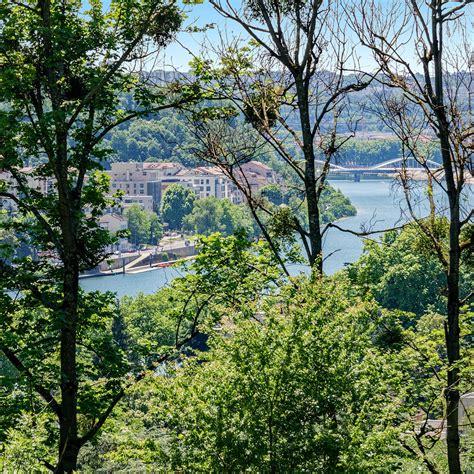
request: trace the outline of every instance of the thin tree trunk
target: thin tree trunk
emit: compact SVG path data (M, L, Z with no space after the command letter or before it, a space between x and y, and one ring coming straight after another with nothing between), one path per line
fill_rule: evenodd
M307 202L310 246L311 253L308 257L309 262L313 270L322 275L323 268L322 263L322 242L318 196L316 185L314 146L311 125L311 121L308 106L308 90L304 80L301 75L296 75L295 81L298 99L298 107L300 118L302 132L303 146L303 150L305 162L305 190Z
M447 386L446 392L447 410L447 444L449 471L452 474L461 474L459 428L458 411L460 395L459 390L459 370L456 365L460 358L459 298L459 263L460 259L459 242L459 205L457 205L451 210L450 235L450 251L449 272L447 276L448 296L447 308L446 343L448 359Z
M445 393L447 404L447 446L449 470L450 474L461 474L460 449L458 410L460 396L459 391L459 371L457 364L460 358L459 298L459 276L460 254L459 237L461 228L460 219L460 197L462 183L456 184L449 141L450 133L444 101L443 66L442 60L443 50L443 13L441 0L432 0L432 25L435 92L435 105L434 110L438 123L438 136L440 140L442 161L445 175L449 206L449 267L447 271L447 288L448 292L447 311L447 324L445 324L445 333L448 362L447 385Z

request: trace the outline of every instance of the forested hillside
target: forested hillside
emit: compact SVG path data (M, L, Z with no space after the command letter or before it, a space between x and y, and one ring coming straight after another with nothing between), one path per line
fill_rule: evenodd
M195 137L190 128L189 119L180 112L167 111L146 119L139 119L121 127L110 133L103 142L103 147L109 147L113 152L110 156L110 161L175 161L187 166L191 166L203 164L195 155L194 150L196 146ZM366 133L356 134L356 138L347 142L339 151L334 160L335 164L354 166L369 166L401 156L400 141L391 133L378 134L377 121L373 122ZM266 153L259 153L258 159L275 165L277 158L274 151L268 149ZM428 152L429 156L436 161L440 159L438 150L434 149ZM295 157L300 153L294 149Z

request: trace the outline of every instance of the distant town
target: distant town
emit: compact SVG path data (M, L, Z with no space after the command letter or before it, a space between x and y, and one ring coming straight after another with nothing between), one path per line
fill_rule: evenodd
M209 198L226 199L233 204L242 204L246 201L244 190L249 193L256 193L265 186L279 183L278 175L266 164L256 161L250 161L241 165L235 174L238 185L216 166L202 166L190 168L176 162L116 162L104 165L105 171L110 177L109 197L115 204L108 207L99 220L101 227L113 234L128 229L127 209L135 205L150 213L159 214L162 199L169 186L176 184L192 191L197 199ZM19 170L27 179L28 188L33 189L45 195L56 191L53 177L44 178L37 167L28 167ZM154 256L158 251L172 251L172 255L183 257L191 255L195 248L185 238L157 246L153 251ZM128 238L120 238L116 245L109 249L113 260L123 259L122 252L131 252L139 249ZM9 183L9 190L14 196L22 198L22 191L8 172L0 172L0 179ZM18 206L12 199L2 198L1 207L11 214L15 214ZM143 260L143 255L127 255L128 264L136 257L137 262ZM101 265L102 270L106 268L119 268L119 262L111 263ZM169 224L162 222L165 230Z

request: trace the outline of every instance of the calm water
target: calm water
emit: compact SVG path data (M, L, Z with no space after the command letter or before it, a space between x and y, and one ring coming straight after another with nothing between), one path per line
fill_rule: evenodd
M359 231L364 227L368 227L372 230L384 229L408 221L404 212L404 199L397 187L393 185L393 181L385 180L369 180L356 183L352 181L337 181L330 182L334 187L339 189L350 198L353 204L357 209L357 216L352 217L341 220L338 225L343 228ZM87 290L115 291L119 297L127 295L134 296L141 292L146 293L152 293L169 283L173 278L180 275L180 271L173 268L163 268L147 272L85 279L81 280L81 286ZM362 252L363 244L362 239L348 233L343 233L336 229L331 229L325 234L324 247L324 254L328 256L324 263L325 272L331 274L343 268L345 264L356 261ZM305 269L298 266L291 269L291 273L297 273Z
M381 230L395 226L407 220L403 213L404 203L401 194L390 180L368 180L357 183L352 181L332 181L331 185L340 190L349 198L357 210L357 215L337 222L338 227L359 232L364 229ZM363 251L363 239L348 233L342 232L337 229L331 228L325 235L323 245L325 258L324 265L325 272L331 274L343 268L346 263L351 263L357 260Z

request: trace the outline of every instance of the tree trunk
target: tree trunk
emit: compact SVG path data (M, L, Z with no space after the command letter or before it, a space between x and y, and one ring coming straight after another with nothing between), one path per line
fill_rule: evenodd
M446 397L447 442L448 462L450 474L461 474L458 409L460 396L459 391L459 370L456 366L460 357L459 299L459 276L460 254L459 237L461 228L460 219L460 196L462 189L462 182L456 183L455 175L453 170L454 162L449 140L450 132L444 100L444 88L442 54L443 56L443 13L441 0L432 0L432 49L434 64L434 76L435 86L434 109L438 124L438 136L440 141L443 166L449 203L449 266L447 270L447 288L448 292L447 313L447 322L445 326L445 333L448 362Z
M305 163L305 191L307 202L310 248L311 252L308 258L310 265L318 274L322 274L323 269L322 260L322 240L320 223L319 202L316 184L314 146L311 126L311 122L308 105L309 101L308 90L304 80L301 75L296 75L295 79L298 101L298 107L302 132L303 148Z
M449 471L452 474L461 474L459 428L458 411L460 395L458 388L459 384L459 370L456 366L460 358L459 297L459 263L460 259L459 238L459 200L456 198L456 205L451 209L450 230L450 249L449 272L447 276L448 296L447 310L446 343L448 360L447 387L445 394L447 403L447 444Z
M79 289L79 259L77 243L78 239L78 216L80 212L80 200L74 198L69 187L68 174L67 133L63 132L63 124L59 124L57 134L58 152L55 172L56 172L58 192L59 218L62 236L63 287L63 295L60 337L61 399L61 406L60 433L57 472L73 472L76 468L78 454L80 446L77 423L77 404L78 388L76 355L77 343L77 328Z
M80 447L79 443L76 439L76 442L69 442L66 444L62 453L60 453L60 459L58 464L54 472L60 474L67 473L72 473L76 471L77 465L77 461L79 453Z
M460 218L460 199L461 187L456 186L452 168L451 155L449 151L448 130L444 117L440 116L440 140L449 204L449 266L446 273L448 298L447 305L447 321L445 325L445 336L448 361L447 382L445 393L447 405L446 409L447 431L447 446L449 470L450 474L461 474L459 426L458 417L459 395L459 370L456 366L460 358L460 338L459 315L460 311L459 296L459 280L460 250L459 239L461 227Z
M72 263L66 262L64 268L64 321L61 336L60 358L61 366L61 402L62 420L60 420L59 461L57 467L57 472L73 472L76 468L79 445L77 426L77 400L78 386L76 364L77 320L78 290L78 270L77 260L74 255Z

